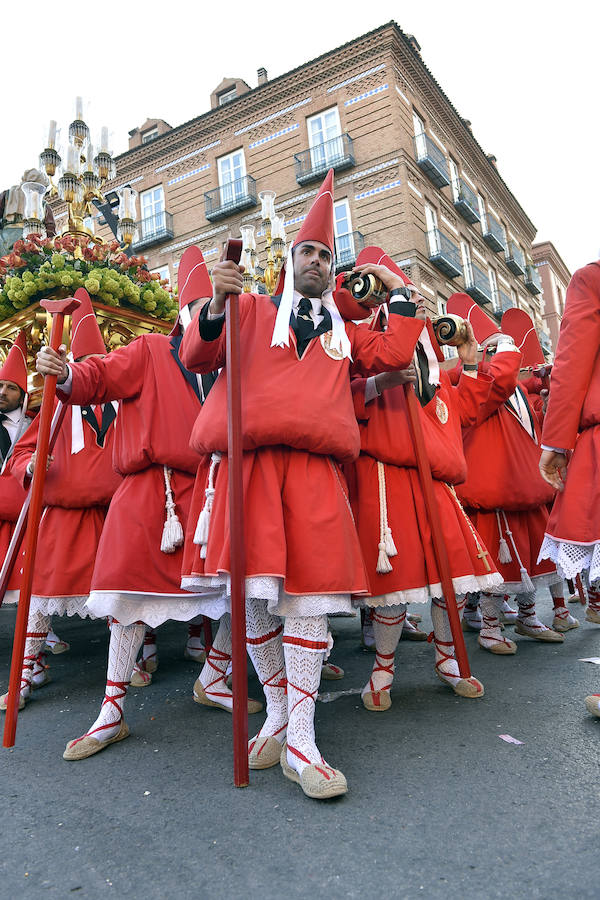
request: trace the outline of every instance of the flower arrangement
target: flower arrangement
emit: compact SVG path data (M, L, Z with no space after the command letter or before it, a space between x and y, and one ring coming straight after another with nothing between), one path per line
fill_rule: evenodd
M18 311L49 296L70 296L80 287L84 287L92 298L108 306L133 308L150 316L173 322L178 312L177 302L158 275L147 270L144 257L127 257L117 242L97 244L83 236L66 235L53 238L41 238L33 234L24 239L16 241L10 253L0 259L0 322Z

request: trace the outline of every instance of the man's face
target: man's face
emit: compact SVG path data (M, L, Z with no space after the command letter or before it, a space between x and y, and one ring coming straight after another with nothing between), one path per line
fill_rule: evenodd
M16 384L9 381L0 381L0 412L7 413L18 409L22 404L22 390Z
M307 298L320 298L329 284L332 262L332 255L330 250L323 244L317 241L306 241L297 245L294 249L293 259L294 271L294 285L296 290Z

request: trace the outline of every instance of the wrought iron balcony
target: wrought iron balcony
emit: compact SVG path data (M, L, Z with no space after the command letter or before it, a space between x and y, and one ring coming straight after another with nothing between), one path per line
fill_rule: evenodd
M337 172L349 168L355 165L352 139L349 134L344 133L336 137L316 145L305 151L294 155L297 184L303 185L322 178L331 167Z
M475 300L481 304L492 303L492 291L488 275L472 263L465 274L466 292Z
M476 194L462 178L453 183L454 206L468 223L473 224L480 221L481 217L479 210L478 200Z
M252 176L247 175L219 187L204 194L205 202L205 215L208 221L215 221L228 216L236 212L251 208L257 204L256 181Z
M172 239L174 235L172 214L162 211L136 222L136 226L138 237L133 243L131 247L137 251L148 248L164 241Z
M550 336L545 332L541 330L538 330L538 337L543 351L546 356L552 355L553 350Z
M429 248L429 260L444 274L450 278L455 278L462 274L461 260L459 248L447 237L440 230L436 228L427 233Z
M506 251L506 242L502 225L488 212L486 217L487 222L482 224L482 235L484 240L491 249L496 252Z
M502 291L499 291L499 307L502 313L508 309L513 308L514 304L512 299L509 295Z
M424 132L414 138L415 154L417 163L422 170L436 186L441 188L450 184L450 177L448 165L446 158L443 153L437 146Z
M530 292L535 295L540 294L542 290L541 278L537 269L534 265L531 264L526 266L525 281L525 285Z
M335 237L336 265L336 272L338 272L351 267L355 264L357 256L364 247L364 238L362 232L357 231Z
M506 264L511 271L517 276L525 274L526 266L524 254L523 252L514 241L509 240L505 253L505 258Z

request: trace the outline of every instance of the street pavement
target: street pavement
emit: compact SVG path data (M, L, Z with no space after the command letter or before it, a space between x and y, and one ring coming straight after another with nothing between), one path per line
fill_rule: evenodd
M187 626L171 622L159 630L160 667L151 686L131 691L125 713L132 737L83 762L66 762L61 758L66 741L85 732L95 718L103 691L108 637L105 623L55 618L55 630L72 645L69 653L50 658L52 683L37 692L19 718L15 749L0 749L0 813L1 817L0 896L5 900L25 898L128 898L146 900L201 898L371 898L528 898L598 898L598 825L600 809L600 720L588 716L582 698L600 690L600 667L578 659L600 656L600 627L585 623L581 606L569 606L583 624L559 645L544 645L516 635L518 655L501 658L479 650L473 633L466 636L472 669L486 687L481 701L458 698L434 676L431 644L400 642L392 708L386 713L367 713L355 691L316 704L317 741L326 759L346 774L350 793L327 803L310 800L276 768L252 774L249 788L233 788L231 716L193 703L191 689L200 667L182 658ZM368 678L374 656L361 649L358 620L338 619L332 661L345 668L345 679L321 684L325 694L359 690ZM6 689L15 611L0 609L0 687ZM551 603L547 591L539 605L543 621L551 623ZM262 696L256 677L250 672L250 696ZM250 716L250 734L256 733L264 717ZM500 734L512 736L523 744L505 743Z

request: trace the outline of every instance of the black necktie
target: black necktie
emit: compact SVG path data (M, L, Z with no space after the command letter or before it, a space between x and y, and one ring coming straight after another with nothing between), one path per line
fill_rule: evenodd
M3 422L9 417L5 414L0 412L0 453L3 460L5 460L10 450L12 441L8 431Z
M416 366L415 364L417 379L415 385L415 389L421 406L424 407L432 400L435 395L436 387L428 382L430 373L427 355L419 342L416 346Z
M298 357L302 357L303 353L310 342L313 338L331 329L331 318L327 310L321 308L322 322L316 327L311 317L312 307L311 301L306 298L301 298L295 318L291 323L296 337Z

